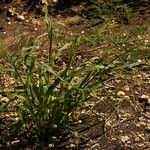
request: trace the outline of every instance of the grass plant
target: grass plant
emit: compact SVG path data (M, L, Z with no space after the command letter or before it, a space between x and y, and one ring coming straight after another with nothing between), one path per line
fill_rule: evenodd
M126 42L127 37L110 35L107 28L97 28L92 30L92 34L90 37L78 36L74 36L72 40L59 49L53 52L53 35L52 28L48 14L47 9L45 12L45 19L47 27L47 31L49 46L48 61L44 62L39 59L40 57L39 53L33 51L36 47L36 42L41 39L38 37L28 41L26 47L16 54L7 53L6 57L7 59L5 66L0 69L4 72L9 72L9 75L13 78L15 82L10 90L5 89L1 89L0 94L11 99L10 102L5 105L1 104L1 112L10 111L8 106L13 103L14 105L13 109L17 113L17 117L13 118L13 122L11 125L10 130L19 139L21 134L25 134L28 137L34 137L39 140L44 140L46 137L54 135L63 130L69 128L69 123L74 117L78 109L83 107L86 101L87 101L96 95L99 90L104 87L105 82L111 80L113 76L113 72L119 69L130 68L145 64L136 63L136 60L126 63L126 62L131 54L133 55L143 47L138 48L138 45L131 46ZM80 43L88 45L88 41L92 41L92 45L100 41L105 42L109 45L103 50L103 53L93 62L89 60L86 64L82 64L73 68L77 54L77 48ZM67 62L64 66L55 63L57 58L64 54L64 50L67 50ZM4 142L6 135L5 137L3 132Z

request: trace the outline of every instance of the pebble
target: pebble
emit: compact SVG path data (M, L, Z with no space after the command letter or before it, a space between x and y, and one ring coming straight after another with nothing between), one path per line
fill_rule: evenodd
M145 126L147 124L144 122L140 122L141 125Z
M141 117L137 118L141 121L145 121L145 118Z
M149 96L144 94L140 97L143 99L148 99L149 97Z
M124 88L125 91L130 91L130 88L127 84Z
M127 141L127 144L131 144L131 141Z
M11 145L16 144L20 142L20 140L14 140L16 141L12 141L11 144Z
M129 136L121 136L120 139L123 143L127 142L130 138Z
M150 126L148 126L144 129L150 132Z
M8 11L8 15L10 16L14 16L16 14L15 9L16 8L9 8Z
M9 20L8 25L11 25L11 22Z
M124 96L125 94L126 93L122 91L118 91L120 92L117 92L117 96Z
M54 144L50 144L49 143L48 148L54 148L55 147Z
M70 148L72 148L76 147L75 144L70 144Z
M55 3L59 0L53 0L53 3Z
M140 93L138 91L134 91L134 94L138 95Z
M26 20L24 19L26 18L22 15L17 15L17 19L20 21Z
M136 137L135 140L135 142L139 142L141 139L138 137Z
M145 135L144 134L140 134L137 136L143 140L145 140Z
M139 143L138 145L139 147L143 147L145 145L143 143Z
M138 127L142 126L138 123L135 125Z
M80 32L83 34L86 32L84 31Z

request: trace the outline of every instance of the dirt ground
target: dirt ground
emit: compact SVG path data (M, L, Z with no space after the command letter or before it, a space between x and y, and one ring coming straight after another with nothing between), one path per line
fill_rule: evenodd
M79 120L74 126L74 130L78 131L85 139L81 142L77 148L74 140L63 140L63 142L57 144L55 149L51 143L47 144L46 149L70 150L74 149L93 150L150 150L150 70L146 69L147 70L142 69L138 71L136 70L122 72L118 73L115 78L111 83L107 84L102 92L99 96L99 100L92 100L86 104L85 108L81 112ZM41 8L37 8L32 11L27 7L25 1L17 0L11 2L7 4L0 2L0 53L2 54L5 49L8 49L13 52L17 52L24 44L27 36L33 36L41 34L46 32L45 29L44 17L41 13ZM85 8L84 7L84 3L79 3L81 4L53 13L52 17L53 27L56 32L66 32L70 36L75 33L82 33L88 31L88 24L83 21L79 16ZM132 18L126 28L134 26L136 24L142 24L146 26L150 29L150 5L148 1L139 1L135 7L130 0L130 6L139 14L134 18ZM23 148L15 145L13 149L20 149L24 150L35 149L27 145ZM149 35L145 38L150 41ZM1 142L0 144L0 150L2 147ZM147 56L148 60L150 59L150 56ZM106 95L110 92L113 94ZM110 95L117 95L115 97Z

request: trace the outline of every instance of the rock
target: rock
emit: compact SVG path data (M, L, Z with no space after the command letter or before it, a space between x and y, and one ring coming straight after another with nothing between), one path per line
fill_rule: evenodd
M70 144L70 148L75 148L76 147L75 144Z
M130 91L130 88L127 84L124 88L125 91Z
M148 105L150 105L150 97L147 102L148 102Z
M143 104L144 107L145 105L145 107L149 105L150 105L150 97L147 95L143 94L139 99L139 102Z
M134 140L136 141L134 142L139 142L141 139L138 137L137 136Z
M143 147L145 145L143 143L139 143L138 145L139 147Z
M53 3L57 3L59 1L57 0L53 0Z
M8 25L11 25L11 22L9 20Z
M26 19L25 18L23 15L17 15L17 19L18 21L22 21Z
M143 140L145 140L145 135L143 134L139 134L138 137Z
M136 126L139 127L142 125L138 123L137 122Z
M145 100L148 101L149 105L150 103L150 97L147 95L143 94L140 98L141 100Z
M134 94L138 95L140 93L138 91L134 91Z
M9 8L7 12L7 16L10 16L11 17L15 15L16 14L15 9L16 8Z
M54 148L55 147L54 144L50 144L49 143L48 148Z
M82 34L86 33L84 32L86 31L81 31Z
M46 0L42 0L42 3L48 6L48 1Z
M16 144L20 142L20 140L14 140L16 141L12 141L11 144L12 145Z
M127 99L130 100L130 97L126 95L126 96L123 97Z
M150 126L148 126L144 129L149 132L150 132Z
M142 117L137 118L141 121L145 121L145 119L146 118Z
M130 138L129 136L121 136L120 139L123 143L127 142Z
M122 91L118 91L120 92L117 92L117 96L124 96L125 94L126 93Z

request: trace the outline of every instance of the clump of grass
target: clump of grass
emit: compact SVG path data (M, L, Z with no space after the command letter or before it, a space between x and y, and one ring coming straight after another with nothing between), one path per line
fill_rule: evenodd
M33 50L36 46L36 41L40 40L40 38L33 40L30 39L26 47L25 46L19 54L7 54L7 60L6 67L1 69L5 72L8 71L15 81L15 83L12 88L8 91L4 88L0 93L1 94L11 99L10 104L14 103L14 111L17 112L17 117L13 119L13 123L10 128L15 137L20 138L21 133L28 138L33 137L39 140L43 140L47 137L51 136L69 127L69 121L73 119L76 113L77 109L82 108L87 101L96 95L97 91L103 88L105 82L111 80L113 71L128 67L132 68L140 64L129 63L125 63L126 58L133 52L133 55L138 48L138 47L129 46L128 44L124 45L123 44L122 38L126 39L127 37L116 36L117 38L108 34L107 30L103 28L99 28L93 29L93 35L89 38L82 36L76 36L68 43L56 51L52 51L53 36L52 27L48 15L48 11L45 9L45 19L47 27L47 32L49 44L49 50L47 60L46 62L41 61L38 52L33 52ZM86 63L74 66L77 53L77 47L79 43L91 41L93 38L93 43L102 40L108 42L108 45L101 55L97 57L94 61L89 61ZM56 59L62 55L67 48L67 56L68 60L64 66L57 64ZM3 136L3 142L6 142L6 136L4 131ZM2 112L7 105L2 105Z

